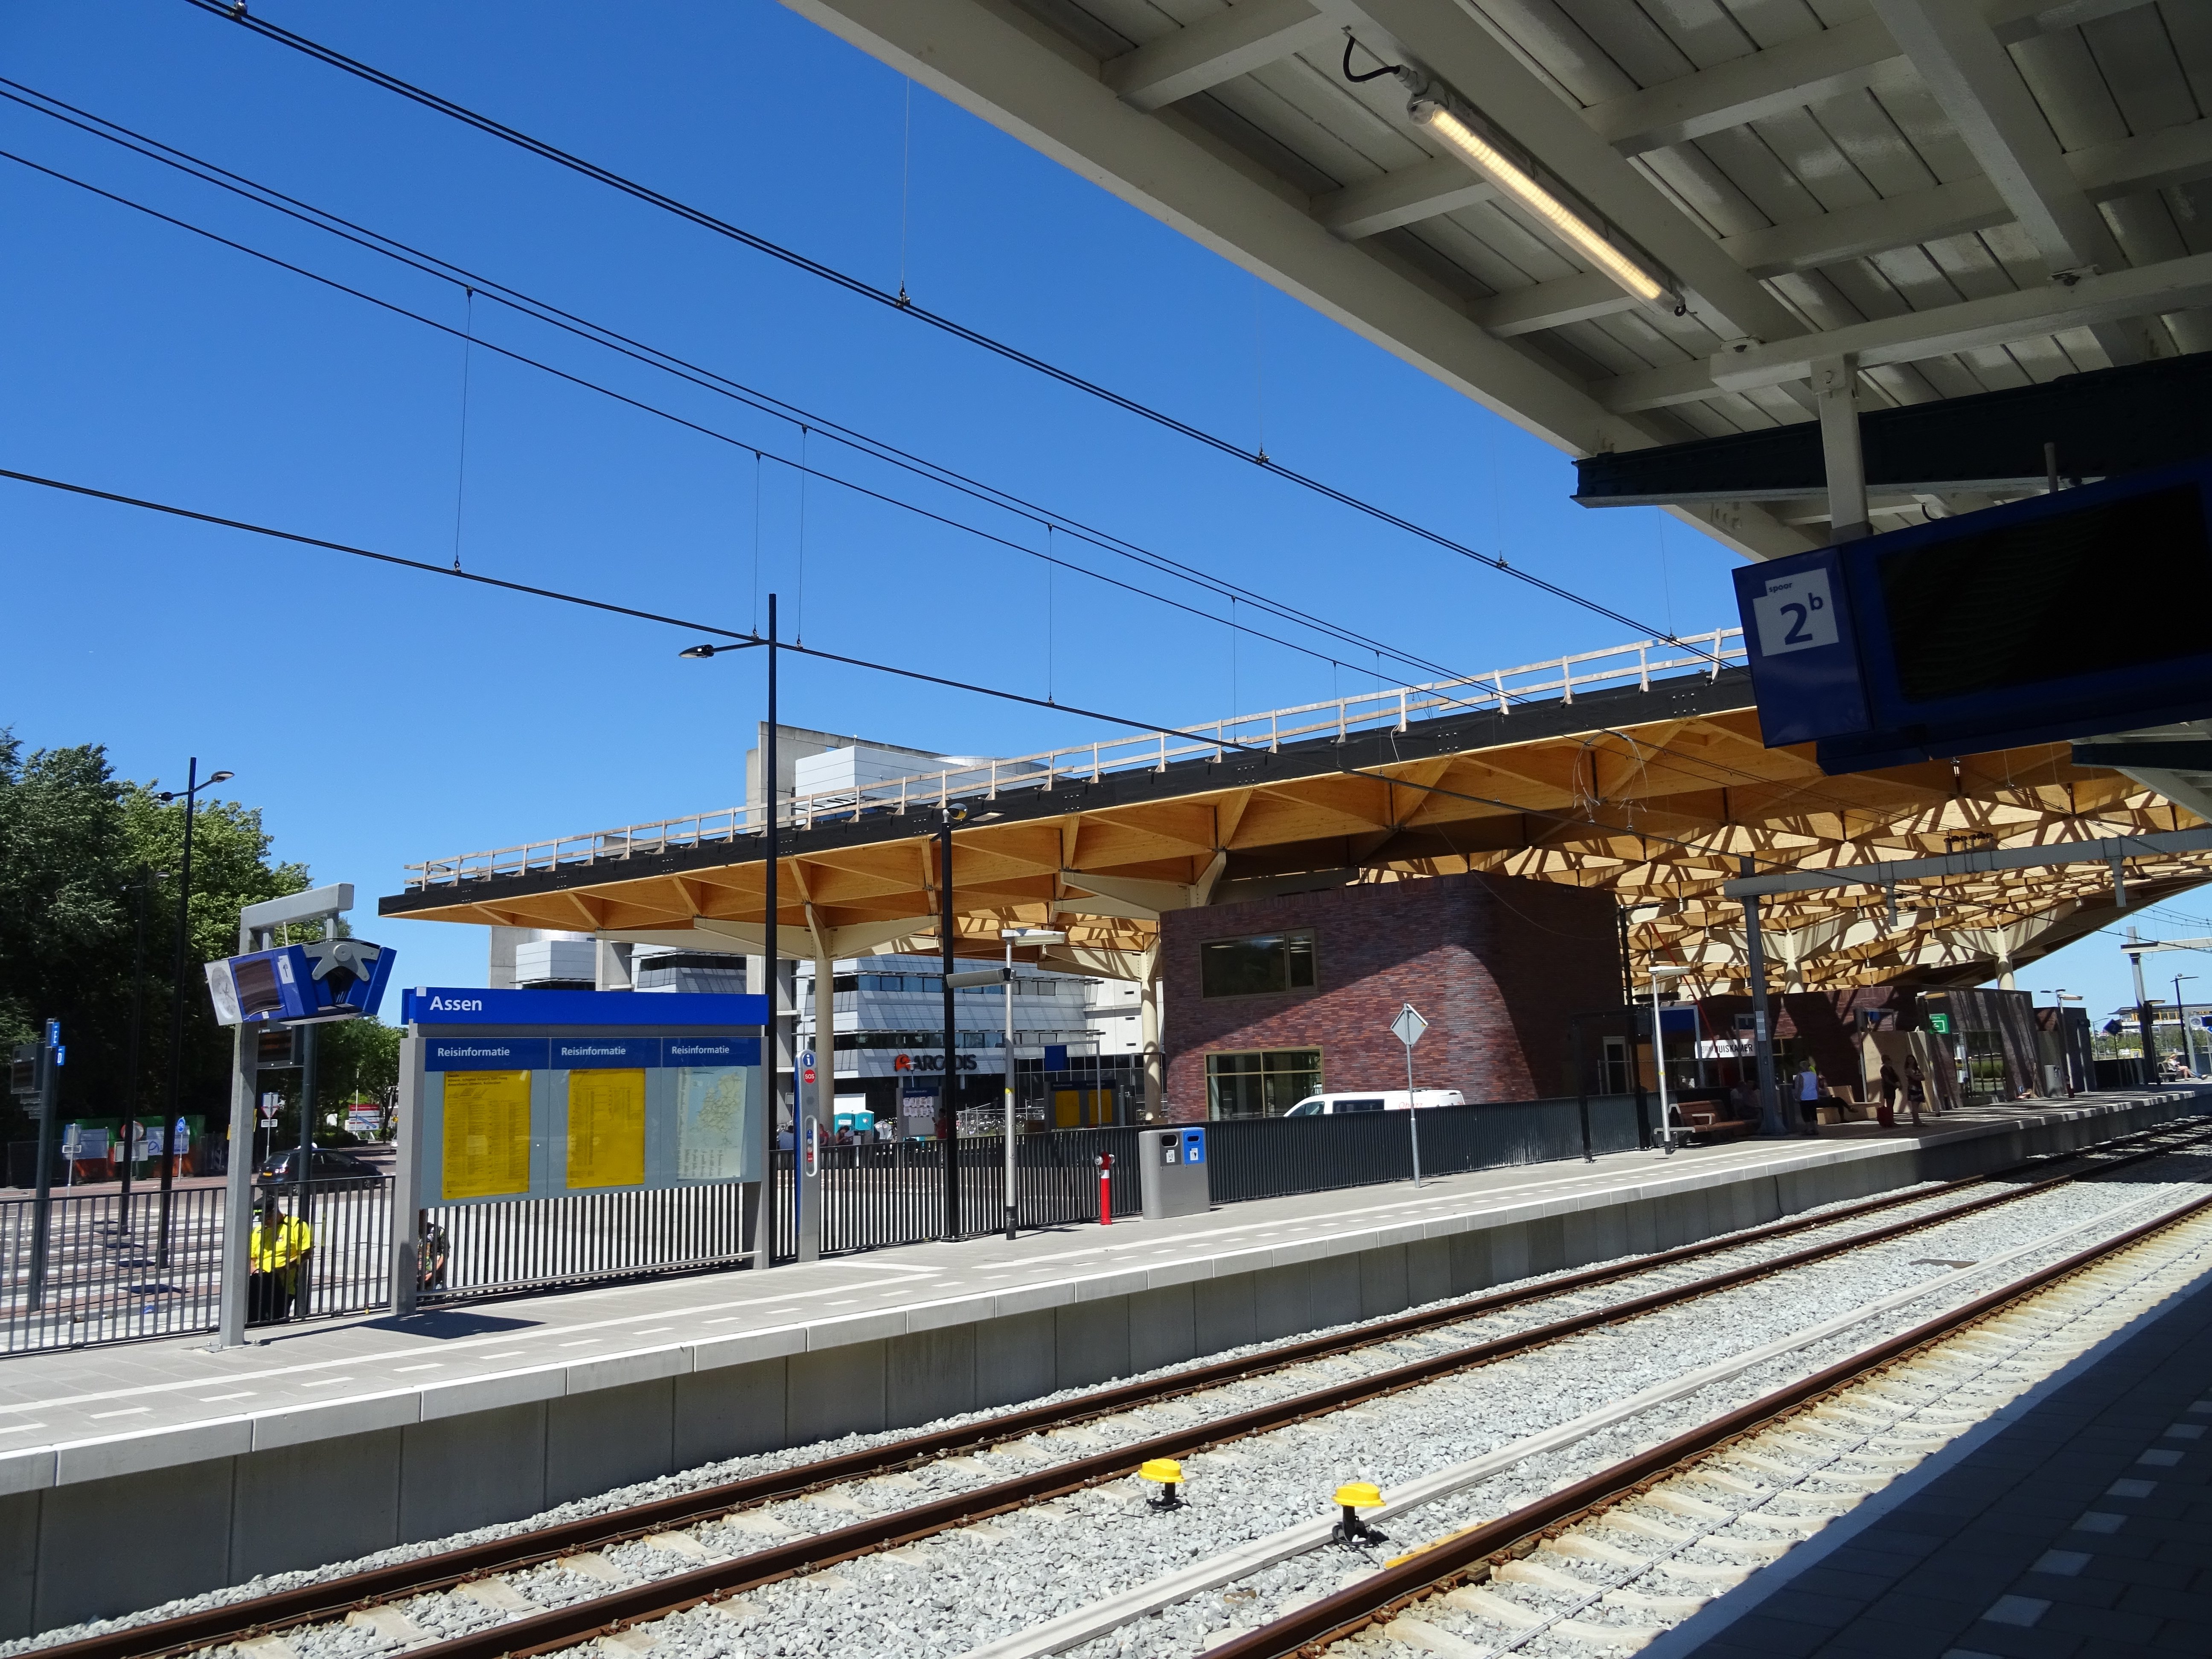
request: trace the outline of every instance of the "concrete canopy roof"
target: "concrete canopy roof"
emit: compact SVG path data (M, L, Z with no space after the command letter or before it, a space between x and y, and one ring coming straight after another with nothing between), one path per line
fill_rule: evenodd
M784 0L787 6L1577 458L1808 421L1811 359L1853 354L1863 409L1925 403L2205 349L2211 343L2212 8L2180 0L1698 0L1656 7L1620 0ZM1354 85L1342 70L1348 33L1364 48L1354 67L1398 61L1443 87L1559 198L1671 285L1687 311L1638 303L1476 174L1407 113L1407 89L1390 76ZM1694 501L1669 509L1747 556L1772 556L1818 544L1817 521L1747 501ZM1879 498L1876 528L1987 504L1988 496Z

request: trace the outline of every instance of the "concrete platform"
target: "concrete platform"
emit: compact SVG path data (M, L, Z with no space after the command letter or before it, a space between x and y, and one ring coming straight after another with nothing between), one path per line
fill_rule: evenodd
M722 1458L904 1426L1104 1381L1255 1341L1289 1336L1539 1273L1686 1243L1924 1180L1960 1176L2148 1127L2212 1106L2212 1091L2169 1090L1977 1109L1882 1137L1803 1139L1604 1158L1225 1206L1202 1216L892 1249L822 1263L529 1297L453 1310L287 1326L258 1346L215 1353L200 1337L0 1360L0 1635L20 1635L268 1573L316 1565L504 1520Z

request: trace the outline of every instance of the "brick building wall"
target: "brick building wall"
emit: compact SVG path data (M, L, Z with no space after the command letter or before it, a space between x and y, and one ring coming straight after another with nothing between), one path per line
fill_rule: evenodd
M1411 1001L1431 1024L1415 1054L1416 1086L1462 1089L1470 1101L1524 1099L1571 1092L1569 1016L1621 1004L1617 913L1611 895L1556 884L1470 874L1351 886L1167 914L1163 920L1169 1115L1187 1121L1208 1115L1207 1054L1224 1051L1320 1048L1323 1091L1404 1087L1404 1052L1388 1028L1402 1005ZM1310 927L1316 935L1316 985L1312 989L1212 1000L1200 995L1200 951L1205 942Z

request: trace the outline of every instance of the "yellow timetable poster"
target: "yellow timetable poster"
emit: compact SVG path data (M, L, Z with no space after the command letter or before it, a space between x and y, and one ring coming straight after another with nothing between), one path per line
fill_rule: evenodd
M531 1078L528 1071L455 1071L444 1073L442 1197L447 1200L520 1194L529 1191L532 1142Z
M646 1076L644 1069L592 1069L568 1072L567 1187L570 1190L641 1185L644 1182Z

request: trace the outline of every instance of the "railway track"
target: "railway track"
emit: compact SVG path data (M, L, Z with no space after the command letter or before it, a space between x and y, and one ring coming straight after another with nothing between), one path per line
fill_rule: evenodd
M1500 1659L1549 1635L1592 1651L1634 1651L1858 1504L2212 1267L2212 1194L2034 1271L1536 1502L1421 1544L1356 1583L1206 1649L1213 1659L1300 1659L1407 1652Z
M1638 1259L1554 1277L1058 1402L1004 1413L730 1483L217 1607L110 1630L40 1650L69 1659L143 1659L236 1644L257 1659L305 1659L417 1648L429 1659L521 1659L623 1633L694 1609L732 1607L732 1598L877 1553L897 1553L935 1537L1121 1480L1146 1458L1191 1456L1336 1414L1686 1303L1926 1231L1956 1224L2123 1169L2205 1146L2208 1132L2168 1128L2012 1171L1878 1199ZM1837 1236L1589 1306L1556 1310L1632 1280L1823 1230ZM1240 1388L1358 1357L1368 1350L1401 1361L1247 1405L1233 1397ZM1501 1334L1453 1334L1453 1328L1528 1310L1553 1315ZM791 1525L793 1501L821 1517L858 1513L843 1525ZM1856 1224L1902 1207L1917 1212L1865 1227ZM931 1484L951 1488L910 1503L905 1494ZM1007 1479L990 1478L1025 1460L1042 1461ZM1211 1393L1207 1411L1177 1404Z

